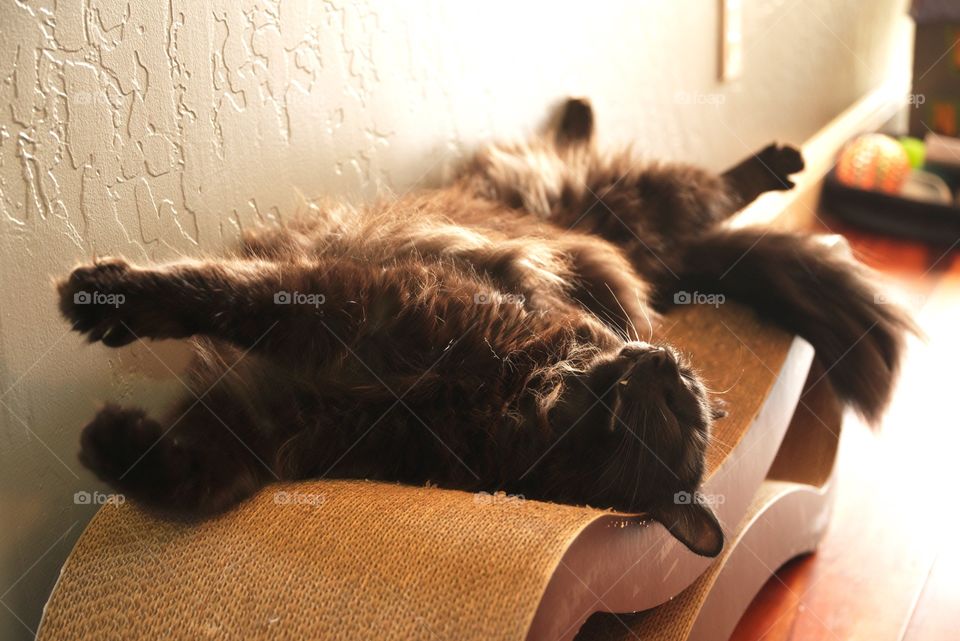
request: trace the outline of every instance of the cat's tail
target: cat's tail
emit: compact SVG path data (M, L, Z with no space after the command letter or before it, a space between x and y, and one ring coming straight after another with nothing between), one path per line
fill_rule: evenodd
M872 423L876 423L888 403L897 375L908 331L919 335L917 327L906 312L896 305L889 304L872 281L872 272L837 248L829 246L813 236L745 229L711 231L686 243L667 264L656 286L656 301L661 309L678 303L695 302L703 295L717 294L750 306L763 316L812 343L836 394Z

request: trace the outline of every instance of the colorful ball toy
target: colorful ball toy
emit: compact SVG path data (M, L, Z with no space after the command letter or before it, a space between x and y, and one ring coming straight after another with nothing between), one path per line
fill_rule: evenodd
M841 152L836 169L838 179L843 183L856 188L895 193L899 192L911 169L908 153L898 141L886 135L874 133L860 136L849 142Z

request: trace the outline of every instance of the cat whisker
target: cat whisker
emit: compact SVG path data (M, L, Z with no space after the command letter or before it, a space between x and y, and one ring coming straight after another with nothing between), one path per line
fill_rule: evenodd
M613 290L608 283L603 283L620 309L628 325L633 331L633 340L639 341L640 337L639 333L635 325L633 320L623 307Z
M649 329L648 337L646 342L652 343L654 335L654 325L650 316L647 310L647 305L641 300L639 290L634 289L634 293L637 300L638 306L646 321Z
M735 381L728 387L724 390L720 391L714 390L701 381L701 383L706 391L712 395L724 395L728 393L736 387L740 382L744 373L741 370L741 372L736 381Z

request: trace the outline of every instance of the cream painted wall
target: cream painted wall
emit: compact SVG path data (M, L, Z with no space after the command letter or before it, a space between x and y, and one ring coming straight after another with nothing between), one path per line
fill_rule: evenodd
M799 143L855 99L904 66L897 53L909 32L902 0L745 0L745 76L728 86L717 83L717 1L472 3L276 0L150 2L146 0L0 0L0 550L0 639L28 638L62 563L95 507L75 504L74 492L103 490L76 462L77 433L102 398L157 407L179 387L167 369L140 346L117 351L83 344L56 316L49 279L92 255L119 254L144 262L213 251L234 241L241 229L281 218L311 198L327 195L361 199L437 180L441 166L490 136L519 136L541 125L549 107L570 94L591 96L598 111L603 144L631 141L647 156L694 160L719 169L772 138ZM158 346L165 360L178 350Z

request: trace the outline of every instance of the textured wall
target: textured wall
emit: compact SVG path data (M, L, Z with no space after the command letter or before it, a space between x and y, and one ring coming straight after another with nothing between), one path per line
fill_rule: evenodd
M85 346L56 317L49 279L94 254L122 254L135 260L153 260L217 250L247 226L275 220L321 194L359 199L436 180L441 165L489 136L517 136L540 125L548 107L569 94L589 95L597 105L603 142L632 141L649 156L692 159L719 168L773 137L798 143L889 73L905 29L901 0L746 1L746 58L744 79L726 86L717 85L717 3L710 0L584 3L436 3L425 0L397 3L291 0L231 1L0 0L0 500L0 638L28 637L62 562L94 507L75 503L74 492L101 489L75 462L77 431L103 398L158 406L180 385L143 346L117 351ZM179 354L176 344L153 347L175 371Z

